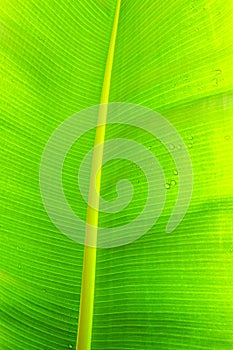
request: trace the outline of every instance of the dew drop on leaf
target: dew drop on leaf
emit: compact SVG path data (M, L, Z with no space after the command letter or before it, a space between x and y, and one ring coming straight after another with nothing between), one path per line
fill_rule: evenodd
M174 144L170 144L169 147L170 150L174 150L175 149L175 145Z
M214 79L213 82L213 86L218 86L218 79Z

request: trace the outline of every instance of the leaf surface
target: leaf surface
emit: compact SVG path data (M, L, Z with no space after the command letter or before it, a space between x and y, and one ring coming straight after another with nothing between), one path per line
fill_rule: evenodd
M92 350L137 349L155 350L197 349L232 350L232 302L233 298L232 237L232 169L233 59L232 32L233 9L231 0L198 1L178 0L174 2L123 0L121 6L109 100L139 104L159 112L175 126L189 150L193 165L194 189L191 205L181 225L170 235L165 235L165 228L175 202L179 183L172 160L154 139L143 133L132 136L147 147L161 162L168 183L175 182L167 191L166 206L158 223L145 235L129 245L97 251L96 277L92 345ZM116 2L103 0L57 1L1 0L1 7L1 108L3 112L2 191L3 214L1 241L1 348L21 350L34 349L75 349L83 262L83 246L70 240L55 228L45 212L39 192L39 171L41 156L46 143L53 131L68 117L76 112L100 102ZM94 141L95 133L91 132L79 140L83 152L71 149L64 167L64 189L71 206L84 217L86 208L77 194L76 171L78 162ZM136 168L121 167L122 178L131 178L138 195L126 216L101 217L104 226L109 220L123 224L141 208L145 200L144 181ZM110 168L104 169L102 195L111 200L116 196L114 179ZM105 138L116 137L116 131L109 129Z

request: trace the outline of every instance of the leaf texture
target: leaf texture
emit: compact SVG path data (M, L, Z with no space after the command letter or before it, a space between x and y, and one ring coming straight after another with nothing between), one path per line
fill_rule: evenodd
M194 192L189 210L180 226L169 236L164 231L177 196L178 180L173 161L154 139L145 134L133 134L133 138L151 150L161 163L168 183L175 182L167 191L166 205L160 220L146 235L126 246L108 249L98 249L97 254L93 332L91 349L122 350L136 349L157 350L197 349L232 350L233 278L232 203L233 189L231 157L232 153L233 75L232 61L233 57L232 32L233 7L231 0L167 1L122 0L109 100L139 104L159 112L176 127L189 150L193 165L194 177ZM83 247L70 240L55 228L45 212L39 192L39 169L42 152L48 139L56 127L69 116L80 110L100 103L102 87L116 5L115 1L32 0L1 0L1 107L3 116L2 189L3 212L1 242L1 349L25 350L30 349L75 349L82 275ZM78 192L76 180L77 165L94 140L95 132L90 130L70 151L64 166L64 190L72 208L84 217L86 209ZM99 218L104 226L110 221L124 223L142 208L145 198L144 177L137 169L118 164L113 164L121 169L122 178L131 178L138 196L126 215ZM115 179L111 177L111 168L103 171L102 195L112 200L115 196ZM108 129L106 139L117 136L117 131Z

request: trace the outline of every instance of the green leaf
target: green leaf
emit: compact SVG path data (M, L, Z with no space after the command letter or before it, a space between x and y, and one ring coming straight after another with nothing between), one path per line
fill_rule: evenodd
M232 350L233 275L232 204L233 191L232 144L233 85L232 4L231 0L198 0L156 1L122 0L111 80L109 102L127 102L142 105L160 113L177 129L189 151L193 166L194 188L191 204L185 218L173 233L166 235L165 229L176 200L179 183L173 161L151 136L135 132L132 137L147 147L161 163L168 183L166 206L157 224L141 238L126 246L97 250L95 292L91 350L135 349L158 350L196 349ZM0 17L1 57L1 108L3 113L2 174L1 180L3 209L1 243L1 349L25 350L30 349L59 350L76 348L77 333L83 264L83 246L71 241L54 226L43 207L39 186L39 172L41 157L47 141L55 129L71 115L83 109L100 103L117 1L95 0L48 0L2 0ZM112 222L124 223L138 212L145 202L144 180L136 169L121 163L103 169L101 195L110 201L116 197L115 186L119 174L112 178L111 169L120 165L122 178L131 177L138 197L125 216L111 218ZM64 189L71 207L84 218L86 209L77 195L76 171L83 152L75 150L75 144L64 165ZM90 132L79 141L86 152L96 138L94 132ZM106 131L106 139L115 136L117 132L110 129ZM109 219L103 216L100 221L105 225Z

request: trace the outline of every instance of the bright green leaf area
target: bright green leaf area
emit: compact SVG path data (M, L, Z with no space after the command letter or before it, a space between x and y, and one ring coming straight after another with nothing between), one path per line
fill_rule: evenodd
M179 183L174 163L164 147L148 135L135 129L131 138L147 147L159 159L169 185L165 208L157 224L140 239L126 246L97 251L96 282L92 350L145 350L192 350L196 349L229 350L233 349L233 225L232 221L233 195L232 162L233 140L232 128L233 106L233 5L231 0L196 0L158 1L122 0L109 102L128 102L142 105L160 113L176 127L188 148L193 165L194 179L194 191L190 207L183 221L173 233L166 235L165 228L175 202ZM0 27L1 53L1 108L3 116L3 129L1 177L3 209L1 243L1 350L55 350L75 349L82 270L83 246L68 239L50 221L43 206L39 189L39 167L43 149L52 132L69 116L83 109L99 104L115 9L115 0L40 0L1 0ZM104 167L101 194L107 201L116 199L116 183L121 178L131 179L135 192L130 206L116 216L100 214L100 224L105 227L129 222L142 210L147 192L146 179L136 166L115 160ZM80 162L93 143L96 130L92 130L82 137L70 151L64 164L64 190L73 209L80 217L85 218L86 209L77 187L77 170ZM106 139L122 134L119 126L107 130ZM112 178L113 169L119 169Z

